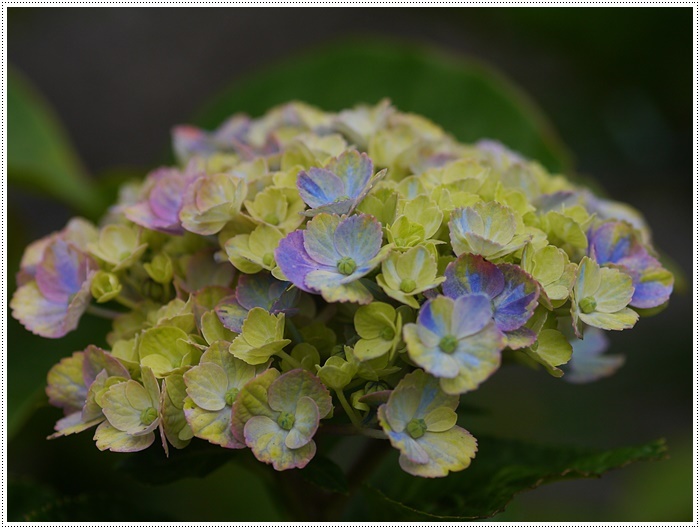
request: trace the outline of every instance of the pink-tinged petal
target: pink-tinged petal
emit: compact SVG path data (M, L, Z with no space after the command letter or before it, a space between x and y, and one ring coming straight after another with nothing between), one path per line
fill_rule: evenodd
M472 254L463 254L458 259L447 266L445 274L447 279L443 284L443 291L446 296L455 299L465 294L476 293L481 293L493 299L504 290L505 280L502 273L497 266L480 256Z
M91 272L97 269L96 263L88 256L60 238L56 238L44 251L42 262L38 266L36 272L36 284L46 299L59 303L66 303L81 289Z
M539 296L540 287L536 280L519 267L511 264L502 264L497 266L504 277L504 288L493 300L495 312L494 317L497 327L502 331L512 331L521 327L529 320L535 310Z
M155 441L155 435L152 431L142 435L131 435L116 429L107 421L103 421L97 429L93 438L96 442L97 448L102 451L107 450L115 452L134 452L143 450L149 447Z
M353 259L358 267L365 264L375 257L380 251L382 244L382 228L380 223L373 217L369 215L362 214L352 216L340 222L335 232L334 239L335 248L342 257L349 257Z
M244 321L248 315L249 310L240 305L235 296L230 296L223 299L216 307L215 311L220 321L225 328L237 333L242 333L242 326Z
M19 288L15 293L10 304L14 318L20 321L25 328L33 333L46 338L59 338L77 328L80 318L89 304L91 299L90 288L91 274L84 284L82 289L74 295L73 299L69 302L60 303L52 301L44 297L34 281L26 284Z
M121 363L118 359L97 346L91 345L85 349L84 353L82 370L85 386L88 387L94 382L98 374L104 370L108 376L115 376L127 379L131 378L129 372Z
M307 171L301 171L298 176L297 183L297 187L300 195L306 204L313 208L331 204L346 194L342 180L332 172L325 169L312 167Z
M313 293L319 293L306 285L305 277L311 272L318 269L319 265L311 259L304 246L304 233L301 229L289 234L280 241L275 253L275 261L287 279L288 279L298 288L306 292Z

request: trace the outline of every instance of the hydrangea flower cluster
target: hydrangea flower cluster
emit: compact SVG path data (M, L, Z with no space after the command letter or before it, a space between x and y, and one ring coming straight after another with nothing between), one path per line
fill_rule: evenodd
M316 455L315 435L342 432L386 439L399 451L401 468L416 476L437 477L467 468L477 452L477 441L462 425L456 411L461 395L475 390L499 369L505 357L573 382L587 382L613 373L622 363L622 357L604 355L607 331L631 329L641 315L668 303L674 276L661 265L642 217L629 207L601 198L492 141L463 145L425 118L397 111L387 101L330 114L301 103L285 104L256 119L237 114L212 133L193 127L174 128L174 149L179 165L154 170L141 182L128 184L98 227L80 218L26 248L11 306L14 315L30 332L55 339L75 329L85 311L114 320L104 348L92 345L55 365L48 374L49 403L64 410L52 439L96 427L94 438L100 450L128 452L146 449L159 437L165 451L185 448L194 436L227 449L250 449L257 459L279 470L304 467Z

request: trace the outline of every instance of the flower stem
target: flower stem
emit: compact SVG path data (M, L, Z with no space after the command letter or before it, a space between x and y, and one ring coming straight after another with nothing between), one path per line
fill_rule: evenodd
M115 301L119 303L125 307L130 309L133 310L138 310L139 307L137 302L123 296L116 296Z
M280 351L276 353L277 356L291 364L294 368L301 368L302 366L300 362L287 353L283 351Z
M361 421L347 400L345 396L343 391L339 389L335 389L335 391L341 404L341 405L351 421L354 427L361 430L362 426Z
M113 320L122 315L123 313L115 311L94 305L89 305L86 310L87 313L101 318Z

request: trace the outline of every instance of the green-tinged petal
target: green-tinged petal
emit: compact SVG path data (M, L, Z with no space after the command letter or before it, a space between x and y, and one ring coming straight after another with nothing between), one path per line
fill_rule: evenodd
M599 265L594 261L588 257L584 257L579 265L578 274L574 290L574 301L577 303L586 298L594 296L600 287L601 283L601 275Z
M377 415L379 423L389 438L390 442L394 448L400 450L401 456L413 461L420 463L427 463L429 460L429 456L421 446L409 434L402 431L398 432L393 429L387 417L388 404L380 406L377 411Z
M305 396L300 398L297 403L294 415L294 424L285 439L286 446L291 449L299 449L309 443L315 434L318 428L320 417L319 410L314 400L309 397Z
M158 415L143 413L151 409L155 410L148 391L140 384L132 380L111 386L106 392L102 399L104 404L103 412L112 426L131 435L146 433L155 429L158 423ZM147 417L151 421L144 423L143 419Z
M305 280L307 286L313 289L320 291L324 300L330 303L340 302L347 303L357 303L363 305L369 304L373 299L373 297L369 290L358 280L343 284L337 284L336 279L336 273L318 270L308 273Z
M469 466L477 451L477 441L469 432L458 426L454 426L451 430L437 433L427 432L416 441L424 449L430 460L425 464L417 463L402 455L399 460L402 469L413 475L423 477L444 477L450 472L455 472L463 470Z
M139 357L142 364L150 366L157 377L162 377L168 372L186 365L195 349L189 343L189 335L180 328L171 326L151 328L143 332L139 339L138 346Z
M298 402L303 397L310 397L315 403L322 418L331 411L332 403L330 394L319 378L304 369L296 369L282 375L271 384L268 391L268 404L274 411L294 413Z
M206 341L210 345L218 341L223 341L230 342L238 335L235 333L225 328L221 322L215 311L206 311L201 318L201 332Z
M355 376L358 370L358 366L346 360L339 356L332 356L328 358L323 366L317 365L317 374L322 383L331 388L338 390L345 388L352 380Z
M109 422L104 421L97 429L93 438L96 442L97 448L102 451L107 450L115 452L134 452L143 450L149 447L155 441L155 436L152 431L142 435L132 435L114 428Z
M258 460L272 465L277 470L285 470L295 468L304 468L313 457L316 451L315 443L311 441L300 448L294 450L287 447L285 441L288 432L282 429L275 420L262 416L257 416L250 419L245 426L245 437L246 443L251 449Z
M626 308L614 313L610 313L595 312L588 314L580 314L579 316L582 321L591 326L606 330L622 330L632 328L639 319L639 315L632 309Z
M81 410L85 402L87 391L83 378L83 365L84 353L78 352L69 357L62 359L59 363L52 367L47 376L47 384L46 392L49 398L50 404L57 407L63 408L66 413Z
M252 417L259 416L265 416L276 420L279 413L271 409L268 403L268 389L274 380L278 378L281 374L276 369L272 368L263 372L247 383L240 391L234 403L232 413L232 431L235 438L241 443L245 443L244 430L245 423Z
M424 417L428 432L443 432L448 430L456 424L458 417L457 413L449 407L440 407L433 410Z
M386 303L378 302L374 302L366 306L360 307L355 314L354 319L355 328L360 337L368 339L377 338L386 333L387 328L392 330L395 326L396 312L392 306ZM393 339L393 334L389 339Z
M165 378L163 382L163 389L161 395L161 422L163 430L168 442L174 447L178 449L182 449L188 445L193 435L192 431L187 422L183 409L186 396L186 389L184 380L182 374L175 374Z
M560 331L553 329L544 329L540 331L535 344L525 350L526 354L544 366L551 375L559 377L564 373L557 367L570 361L573 352L573 348L567 338Z
M213 363L200 363L199 365L192 368L184 374L184 379L187 389L187 394L193 401L198 406L208 411L218 411L224 408L226 404L225 397L228 387L228 378L226 373L222 367Z
M237 449L242 448L246 445L234 437L232 430L232 412L230 407L226 406L220 410L216 411L207 411L199 407L193 402L191 398L187 397L184 402L183 410L188 424L194 436L208 441L226 448Z
M634 293L634 288L632 278L628 275L621 271L616 269L603 267L600 271L601 285L595 296L597 312L612 313L616 312L626 307L631 300Z

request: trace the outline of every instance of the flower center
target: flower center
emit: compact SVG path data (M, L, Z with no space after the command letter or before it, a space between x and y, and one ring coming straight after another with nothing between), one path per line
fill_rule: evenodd
M443 352L448 353L452 353L457 349L458 341L456 337L452 335L446 335L441 339L439 343L439 347Z
M156 408L150 407L143 410L140 415L140 422L145 425L149 425L153 423L156 419L158 414Z
M355 261L350 257L342 257L337 263L337 268L340 273L346 276L352 274L356 270L357 266Z
M416 287L416 282L412 279L403 279L400 284L400 290L405 293L407 293L413 291Z
M390 327L385 327L380 334L381 338L386 341L390 341L394 339L395 335L395 330Z
M274 213L269 213L264 216L264 221L269 224L276 225L278 225L280 221L279 222L279 217Z
M281 412L277 420L278 424L282 429L289 430L294 426L295 418L293 414L285 412Z
M426 422L422 419L417 419L413 418L408 424L406 428L407 433L414 439L417 439L423 436L427 430Z
M264 266L269 267L273 265L274 261L274 254L270 252L267 253L263 255L263 262Z
M239 392L238 388L233 387L226 392L225 397L225 401L228 406L232 406L235 400L235 399Z
M583 299L579 302L579 306L581 310L584 314L588 314L594 312L597 306L597 303L594 297L590 296Z

